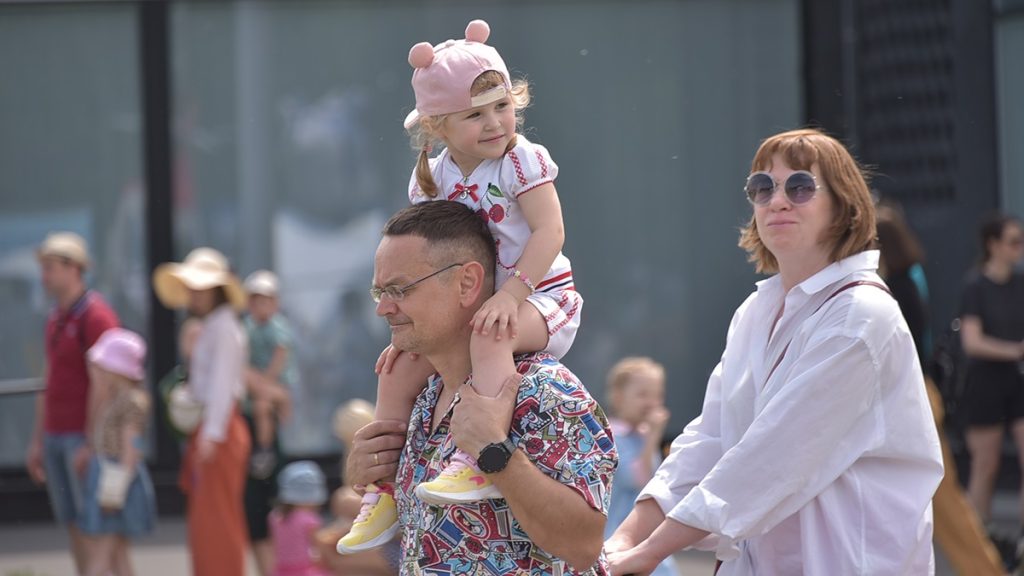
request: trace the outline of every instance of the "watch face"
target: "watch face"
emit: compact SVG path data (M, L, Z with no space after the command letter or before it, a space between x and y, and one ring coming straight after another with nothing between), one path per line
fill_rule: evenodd
M486 473L497 472L503 470L508 461L510 456L501 445L493 444L484 448L478 459L478 464L481 470Z

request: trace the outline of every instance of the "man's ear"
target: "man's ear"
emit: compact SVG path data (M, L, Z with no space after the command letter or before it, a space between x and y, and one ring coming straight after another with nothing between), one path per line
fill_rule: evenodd
M470 261L462 266L462 272L459 283L460 295L460 301L463 305L468 307L477 303L485 284L485 272L482 265L475 261Z

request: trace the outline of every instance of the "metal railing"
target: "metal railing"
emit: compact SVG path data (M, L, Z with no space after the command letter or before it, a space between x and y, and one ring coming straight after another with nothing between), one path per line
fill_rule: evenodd
M43 391L45 384L43 378L12 379L0 380L0 397L14 395L31 394Z

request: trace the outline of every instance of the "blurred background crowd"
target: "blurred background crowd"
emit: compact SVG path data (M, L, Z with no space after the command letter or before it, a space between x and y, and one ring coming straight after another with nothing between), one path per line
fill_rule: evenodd
M32 483L24 466L45 354L44 332L50 307L35 253L48 233L63 229L84 237L92 257L84 281L104 296L123 324L149 342L145 375L155 406L142 445L161 515L179 515L185 504L176 482L182 453L174 430L160 422L164 401L155 384L180 362L179 333L185 316L159 305L149 280L157 264L183 259L197 245L222 251L239 279L263 268L276 272L275 297L290 325L294 371L286 381L290 415L280 426L280 460L313 459L325 472L331 489L339 484L334 414L347 401L375 396L374 361L390 337L367 294L380 227L402 205L414 157L401 123L412 104L405 50L416 41L454 36L470 17L502 23L489 42L526 72L535 92L524 133L545 143L566 175L558 180L577 283L587 298L586 321L566 362L607 406L615 403L614 363L626 356L654 357L658 364L637 368L664 380L664 402L642 427L670 440L699 410L706 381L724 341L729 316L757 279L734 242L750 211L742 191L751 149L771 133L803 125L815 125L840 138L871 171L878 200L892 204L920 242L915 264L928 279L922 357L929 366L940 348L951 447L968 479L967 423L956 418L965 381L947 328L960 314L964 286L984 258L978 228L993 211L1018 216L1024 209L1024 98L1024 1L935 0L894 3L871 0L709 0L464 2L224 1L197 2L0 2L0 318L0 469L0 525L50 518L45 489ZM1006 460L996 486L1016 490L1020 476L1007 438L992 458ZM623 406L621 419L638 419L636 406Z

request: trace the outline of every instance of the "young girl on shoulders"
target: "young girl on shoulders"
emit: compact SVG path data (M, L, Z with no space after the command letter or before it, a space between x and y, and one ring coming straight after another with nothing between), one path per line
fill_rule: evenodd
M475 209L488 224L497 245L494 295L485 302L472 320L473 334L471 341L472 384L479 394L496 397L507 374L515 372L514 354L544 352L560 359L569 349L578 330L583 300L575 289L570 261L562 253L564 230L560 203L554 184L559 169L544 146L528 141L520 132L523 111L531 99L526 81L513 81L498 51L485 43L491 30L485 21L475 20L467 26L465 40L449 40L434 47L425 41L412 47L409 58L417 107L404 121L420 154L410 183L409 195L411 202L456 201ZM435 369L426 361L389 345L378 362L377 419L409 420L414 401ZM487 476L478 469L474 456L458 450L440 476L416 487L417 497L434 505L456 504L503 497ZM354 552L384 543L395 535L397 516L391 483L381 482L367 487L362 511L349 534L339 542L339 552ZM370 290L374 299L400 301L416 282L402 286L379 286ZM436 275L459 266L460 262L440 262ZM445 147L431 158L435 146Z

